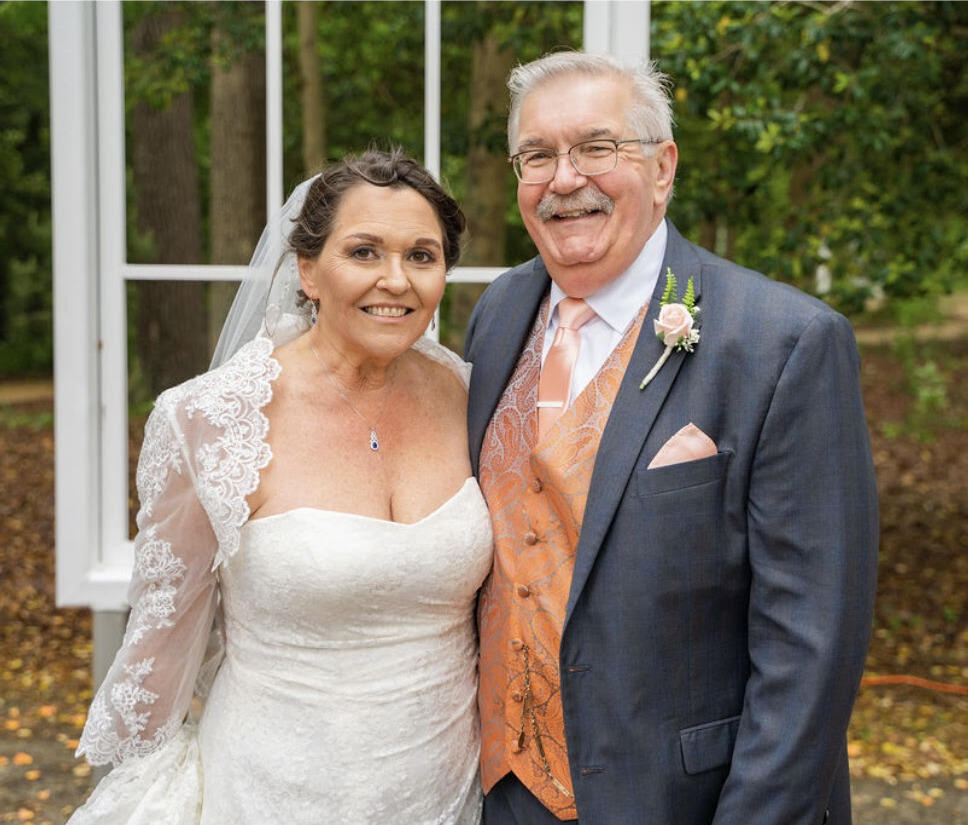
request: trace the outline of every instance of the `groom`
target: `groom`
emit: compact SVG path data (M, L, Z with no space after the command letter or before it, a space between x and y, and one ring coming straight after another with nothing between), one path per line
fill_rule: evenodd
M509 138L522 218L541 255L495 280L474 310L465 355L473 364L469 416L472 458L495 523L495 564L480 601L482 754L485 825L531 825L577 819L586 825L809 825L851 822L845 733L868 646L875 586L878 527L874 476L858 380L858 353L848 321L817 300L717 257L685 241L665 216L677 163L667 86L650 66L627 71L609 58L558 52L512 71Z

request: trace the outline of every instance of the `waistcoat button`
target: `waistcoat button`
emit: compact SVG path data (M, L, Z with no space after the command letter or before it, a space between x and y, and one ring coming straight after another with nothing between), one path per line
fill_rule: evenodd
M533 531L530 530L525 533L523 538L524 542L528 545L533 545L537 543L538 539L537 534Z
M530 589L527 585L521 584L517 586L517 593L520 597L525 598L530 595Z

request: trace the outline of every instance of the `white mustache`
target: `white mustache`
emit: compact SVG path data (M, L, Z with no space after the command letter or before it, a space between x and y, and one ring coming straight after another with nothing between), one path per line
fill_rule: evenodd
M536 213L540 220L547 221L559 214L577 211L590 211L597 210L610 215L614 208L614 201L599 190L585 187L569 194L560 196L553 193L546 194L539 202L536 209Z

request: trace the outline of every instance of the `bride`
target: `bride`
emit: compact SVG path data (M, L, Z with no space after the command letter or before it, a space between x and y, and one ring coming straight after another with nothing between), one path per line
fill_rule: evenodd
M140 499L129 621L123 646L93 702L78 749L93 765L116 765L69 822L84 823L233 823L380 823L458 825L480 821L474 602L491 561L492 537L488 513L468 462L465 424L467 364L423 335L443 294L446 272L457 261L464 216L428 173L400 152L369 152L334 165L295 190L276 225L267 228L222 334L213 369L161 395L147 423L137 476Z

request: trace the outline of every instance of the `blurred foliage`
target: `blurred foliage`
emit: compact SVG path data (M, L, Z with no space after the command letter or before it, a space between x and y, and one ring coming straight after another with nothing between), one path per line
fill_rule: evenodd
M445 2L442 6L442 85L445 90L442 101L441 148L442 177L458 200L465 203L474 194L467 189L468 119L468 82L451 83L448 78L470 78L470 45L491 32L504 47L512 52L516 63L526 63L554 50L580 49L582 44L583 7L581 2L479 2L475 3ZM506 174L507 192L506 223L509 229L505 249L496 251L494 265L519 263L535 255L536 250L525 229L516 204L516 180L509 166ZM482 141L497 155L506 157L508 152L506 116L482 125ZM506 112L506 90L502 89L503 101L502 111Z
M841 310L855 313L873 298L882 298L901 315L911 299L933 298L966 284L968 265L968 159L964 113L968 108L968 75L962 70L968 47L968 4L949 2L820 3L656 2L651 5L652 55L674 81L680 163L670 215L690 238L745 265L823 296ZM49 370L52 360L46 5L39 3L0 3L0 176L0 373ZM317 40L326 102L326 147L331 160L368 146L398 143L419 158L423 150L423 3L325 2L319 4ZM472 45L490 33L522 63L552 49L581 47L581 2L445 2L442 6L441 176L457 197L467 202L468 96ZM161 108L186 88L194 91L203 222L208 220L209 116L206 103L212 67L262 43L261 15L235 13L233 3L178 3L185 20L150 61L125 58L126 107L140 100ZM284 108L284 180L288 188L313 170L302 169L296 6L283 6ZM508 171L505 263L520 262L534 252L515 207L513 177ZM501 155L506 151L503 119L483 123L476 137ZM126 27L175 3L123 3ZM129 211L129 253L135 261L151 240L137 237ZM230 35L212 46L215 24Z
M422 156L423 138L424 7L422 3L405 2L365 3L326 2L320 4L318 46L329 113L326 140L330 159L337 159L349 152L358 151L372 144L385 147L397 143L414 156ZM295 4L285 6L287 17L284 25L287 66L284 73L287 81L284 132L293 161L300 157L300 114L295 86L300 79L296 65L298 32L295 22ZM303 170L291 161L286 167L296 173L286 180L293 185L316 170Z
M51 225L50 199L49 112L46 5L8 2L0 4L0 132L0 308L0 374L49 371L52 364Z
M818 267L826 266L830 277L829 300L843 310L855 313L870 297L902 298L941 294L968 282L968 133L963 124L968 105L968 78L963 67L968 49L968 4L945 2L855 3L657 2L652 5L652 55L674 80L680 154L676 199L669 212L681 228L739 262L812 292Z
M895 336L892 346L893 355L901 371L904 381L903 390L912 401L901 420L886 419L880 422L881 431L888 439L909 436L925 444L935 443L940 432L945 429L962 427L968 422L960 421L952 415L949 394L949 386L956 364L950 355L934 342L922 344L917 341L912 329L903 329Z

